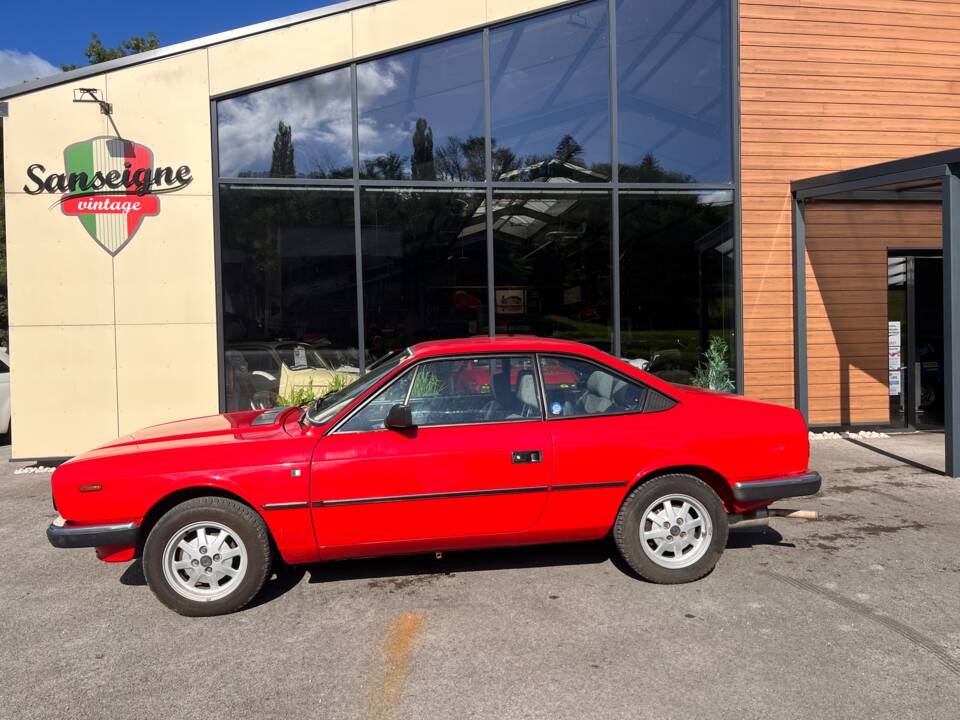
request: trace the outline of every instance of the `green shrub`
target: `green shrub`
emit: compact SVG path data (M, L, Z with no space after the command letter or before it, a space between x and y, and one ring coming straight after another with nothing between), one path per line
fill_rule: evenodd
M312 381L308 386L295 387L288 396L277 396L276 407L299 406L308 404L319 398L340 390L353 382L355 378L344 374L336 373L325 386L314 386Z
M696 369L692 384L697 387L722 392L734 392L735 386L729 376L728 355L728 345L725 339L718 335L711 337L708 349L704 355L705 362L700 363Z

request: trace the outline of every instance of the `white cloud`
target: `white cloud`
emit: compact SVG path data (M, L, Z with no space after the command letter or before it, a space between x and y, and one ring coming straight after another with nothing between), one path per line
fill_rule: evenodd
M33 53L29 52L22 52L12 49L0 49L0 88L9 87L27 81L53 74L59 72L59 68Z

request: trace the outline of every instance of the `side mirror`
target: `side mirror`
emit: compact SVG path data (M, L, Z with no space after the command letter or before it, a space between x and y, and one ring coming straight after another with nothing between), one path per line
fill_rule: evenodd
M385 419L384 424L385 427L392 430L402 430L414 428L411 406L403 404L395 404L390 409Z

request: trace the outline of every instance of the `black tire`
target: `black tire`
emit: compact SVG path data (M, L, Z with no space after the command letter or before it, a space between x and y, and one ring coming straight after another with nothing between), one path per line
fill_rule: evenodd
M727 514L720 499L711 487L698 478L682 474L672 474L658 477L641 484L628 495L622 505L613 528L613 536L619 552L627 564L643 579L660 584L677 584L695 581L710 573L717 563L726 545L728 531ZM658 564L644 551L641 531L645 522L644 514L656 501L671 495L684 495L698 501L706 511L712 527L709 537L705 538L708 547L696 561L685 567L668 568Z
M213 496L192 499L175 506L162 516L150 531L143 548L142 559L144 576L151 590L164 605L182 615L197 617L232 613L246 606L259 592L270 572L272 561L272 546L267 528L261 517L250 507L232 499ZM168 542L192 523L212 522L228 528L241 542L245 551L246 568L242 576L224 596L211 599L192 599L181 594L164 572L164 555Z

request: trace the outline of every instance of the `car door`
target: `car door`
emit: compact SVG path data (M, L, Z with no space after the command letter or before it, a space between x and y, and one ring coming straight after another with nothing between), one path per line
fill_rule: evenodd
M391 383L318 442L311 469L311 502L318 542L329 557L364 553L346 548L377 544L432 547L441 540L506 536L524 531L536 523L545 506L552 465L550 435L542 416L533 355L479 356L423 360ZM415 428L402 431L385 429L383 421L390 407L405 402L411 407Z
M639 383L593 361L566 355L542 355L538 357L543 381L548 425L555 450L553 481L548 518L551 525L584 528L592 528L607 525L627 485L664 450L663 418L657 413L643 413L648 393L656 392Z

